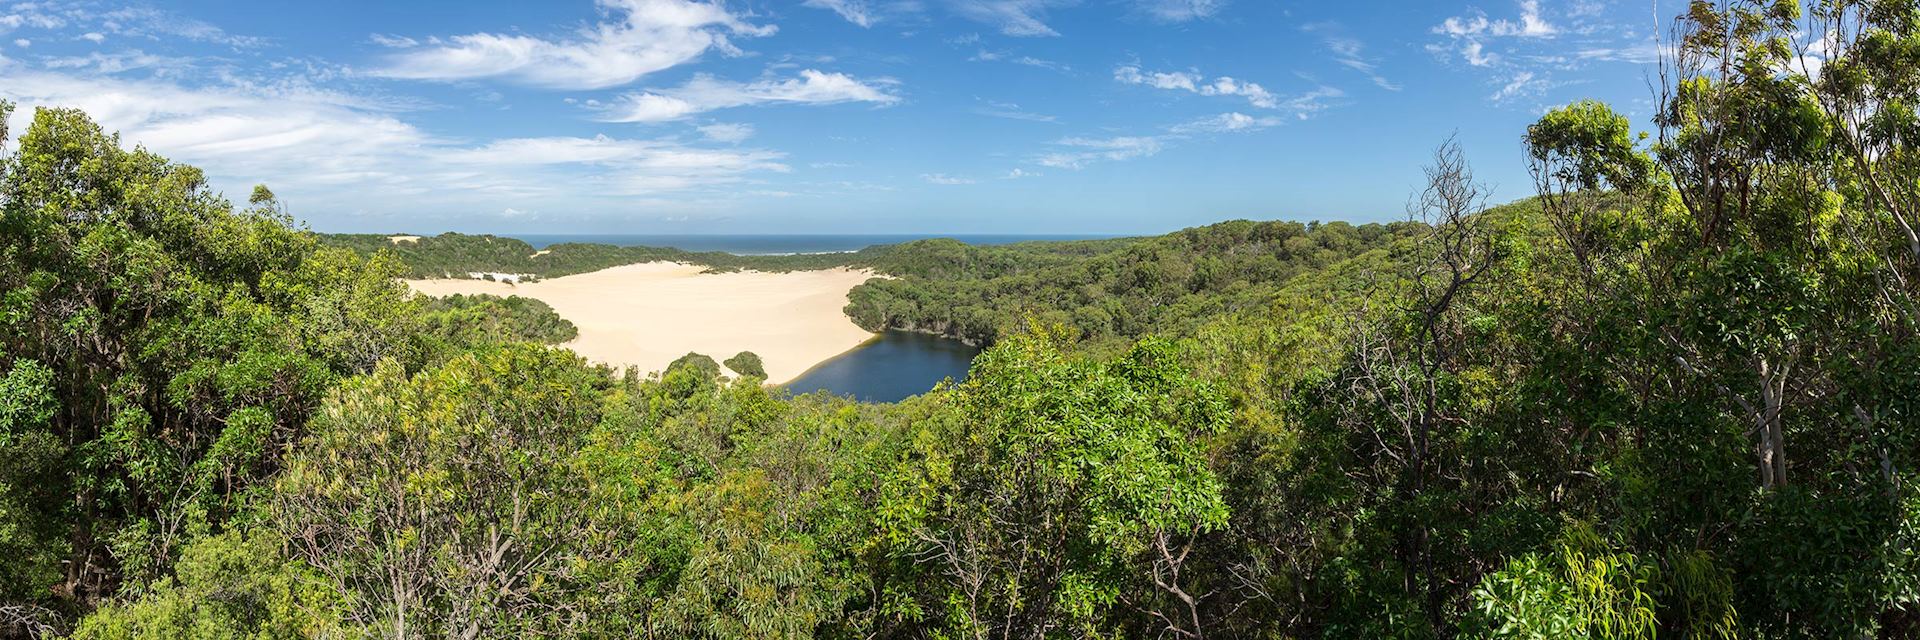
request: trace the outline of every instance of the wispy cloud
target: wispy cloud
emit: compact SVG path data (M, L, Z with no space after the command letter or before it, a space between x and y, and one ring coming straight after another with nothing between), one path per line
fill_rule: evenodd
M1556 76L1578 72L1595 63L1647 64L1660 56L1658 41L1637 29L1603 22L1603 5L1587 0L1545 4L1538 0L1522 0L1517 3L1518 14L1496 19L1479 10L1446 19L1429 30L1444 39L1426 46L1429 51L1444 60L1457 60L1474 70L1491 89L1486 99L1498 105L1538 100L1552 90L1581 80L1561 81Z
M747 83L722 80L706 74L697 75L680 87L626 95L609 105L600 105L600 119L612 122L657 122L677 120L697 114L720 109L763 104L810 104L814 105L861 102L889 105L899 102L900 98L892 92L895 82L887 79L863 81L844 74L808 69L800 72L798 78L768 79Z
M729 36L766 36L775 33L774 25L753 25L720 4L685 0L598 0L616 20L595 24L568 37L550 38L492 33L480 33L428 39L425 43L399 50L374 75L400 79L449 80L499 78L535 86L569 89L594 89L625 85L654 72L685 64L711 50L737 52ZM389 43L403 43L407 40L389 36Z
M804 0L801 6L831 10L850 22L864 28L870 27L877 22L877 18L865 0Z
M741 123L716 123L697 127L697 129L706 139L723 143L736 144L744 141L753 136L756 131L752 125Z
M255 183L269 183L294 202L321 203L338 210L385 210L402 201L409 207L499 211L499 206L528 210L557 198L654 197L749 180L756 174L785 173L784 153L767 149L705 148L674 140L595 137L522 137L473 142L443 138L424 132L389 104L344 93L302 86L238 82L192 87L161 79L130 79L89 72L24 69L18 61L0 61L0 96L25 106L78 106L126 141L205 169L215 185L233 192ZM32 109L22 109L13 125L22 125Z
M1078 170L1094 162L1107 161L1119 161L1151 156L1161 152L1164 140L1155 136L1122 136L1106 138L1071 137L1053 143L1062 149L1045 153L1035 158L1034 162L1043 166L1061 169Z
M977 114L991 117L1034 122L1057 122L1057 116L1035 113L1024 110L1019 104L1006 102L988 101L982 106L973 110Z
M1229 0L1134 0L1137 10L1156 19L1169 22L1184 22L1213 16L1227 6Z
M1257 117L1235 112L1230 112L1173 126L1169 130L1178 134L1216 133L1227 133L1257 131L1279 125L1283 121L1274 117Z
M1050 9L1077 5L1080 0L951 0L953 10L962 17L995 27L1004 35L1026 37L1057 36L1061 35L1045 22Z
M977 184L976 180L970 178L950 176L945 174L935 173L937 174L923 174L922 178L927 182L938 185L946 185L948 186Z
M1336 62L1365 76L1377 86L1390 91L1399 91L1401 87L1383 76L1379 71L1379 63L1365 54L1365 44L1357 38L1349 36L1339 25L1331 23L1317 23L1302 27L1303 31L1321 34L1323 45Z
M1489 100L1498 103L1505 103L1517 99L1537 97L1553 88L1569 84L1568 82L1556 81L1547 75L1528 70L1516 70L1506 78L1496 91L1489 96Z
M133 37L151 37L168 36L225 45L237 48L254 48L267 44L267 40L256 37L231 34L216 26L206 22L150 7L138 6L107 11L99 16L103 27L111 34Z
M1064 73L1071 72L1071 67L1066 64L1025 55L1015 55L1011 53L993 51L982 49L968 60L974 62L1003 62L1051 70Z
M40 63L48 69L81 70L105 74L114 74L143 69L171 73L189 68L193 61L189 58L151 54L136 49L111 53L91 52L83 56L59 56L43 58Z
M1431 29L1433 33L1449 37L1450 45L1432 45L1428 49L1438 52L1455 52L1471 66L1484 67L1500 61L1500 54L1486 50L1488 41L1498 38L1519 38L1538 39L1551 38L1561 33L1561 29L1544 18L1538 0L1521 0L1519 20L1493 19L1477 8L1467 15L1450 17Z
M1128 84L1143 85L1165 90L1179 90L1207 96L1244 96L1252 106L1263 108L1276 108L1279 104L1278 98L1260 85L1255 83L1239 81L1231 77L1222 76L1209 80L1199 73L1186 71L1166 72L1148 72L1135 65L1124 65L1116 68L1114 75L1116 81Z

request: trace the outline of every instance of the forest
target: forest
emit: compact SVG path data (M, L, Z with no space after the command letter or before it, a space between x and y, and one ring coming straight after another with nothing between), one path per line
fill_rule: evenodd
M555 347L575 331L543 305L517 298L418 299L399 278L484 267L516 272L535 257L518 241L451 236L400 248L382 236L325 236L306 231L264 186L240 206L212 191L201 171L123 144L77 109L38 109L0 163L0 636L81 638L542 637L731 638L1920 638L1920 43L1920 9L1911 0L1695 3L1678 21L1647 133L1606 103L1567 104L1517 132L1536 183L1533 198L1493 204L1460 144L1440 142L1402 224L1231 222L1149 238L983 248L936 240L809 259L886 274L853 291L847 313L864 326L929 331L989 344L966 380L893 405L785 393L691 355L659 374L609 370ZM539 275L563 275L655 255L644 249L586 250ZM1818 73L1800 65L1806 33L1826 34ZM715 256L715 268L765 267Z

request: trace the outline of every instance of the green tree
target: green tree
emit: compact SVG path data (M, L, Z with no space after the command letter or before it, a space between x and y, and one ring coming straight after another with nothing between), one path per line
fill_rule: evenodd
M922 586L900 585L920 599L908 610L926 616L940 637L1041 637L1056 633L1097 634L1119 621L1139 616L1141 625L1204 635L1199 599L1207 597L1181 578L1186 547L1194 537L1222 527L1229 518L1218 481L1206 466L1201 441L1225 426L1225 407L1209 388L1183 372L1170 343L1149 340L1112 362L1089 361L1064 354L1058 333L1016 338L985 352L952 399L955 419L933 422L889 480L878 516L898 552L919 562L917 573L904 578Z
M334 587L305 565L279 556L278 543L268 534L247 535L228 533L198 540L184 548L174 576L158 581L149 592L135 600L110 603L86 618L72 636L77 639L123 640L128 639L224 638L261 640L327 637L346 633L341 624L343 606Z
M767 376L762 360L756 353L744 351L724 361L725 366L730 370L742 376L759 378L764 380Z
M571 575L583 555L586 487L570 460L601 416L603 391L610 381L569 352L514 344L462 355L410 378L397 364L383 363L369 376L346 383L315 417L310 435L277 482L272 520L291 543L295 557L311 565L347 597L346 621L384 636L493 637L567 632L583 621L568 613L569 596L581 586Z
M43 388L58 410L15 415L7 438L8 486L32 488L34 508L8 514L8 544L35 540L14 562L0 563L0 584L19 605L77 613L116 593L136 594L167 572L185 541L219 529L278 466L280 453L297 440L311 410L335 379L360 372L380 358L418 359L409 303L389 261L364 261L343 250L321 250L282 213L265 205L239 211L207 188L203 173L140 149L128 150L77 110L39 109L14 152L0 161L0 351L0 367Z

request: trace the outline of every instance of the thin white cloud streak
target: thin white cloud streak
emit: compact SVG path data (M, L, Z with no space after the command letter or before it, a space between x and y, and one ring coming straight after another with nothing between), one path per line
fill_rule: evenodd
M1114 76L1117 81L1127 84L1142 85L1164 90L1178 90L1208 96L1238 96L1246 98L1253 106L1261 108L1276 108L1280 102L1276 96L1258 84L1240 81L1228 76L1217 77L1210 81L1197 72L1147 72L1134 65L1124 65L1116 68Z
M894 82L889 80L862 81L844 74L805 69L797 77L780 80L769 79L748 83L721 80L705 74L698 75L680 87L627 95L602 108L599 119L610 122L666 122L720 109L767 104L799 104L818 105L859 102L887 105L898 103L902 98L891 92Z
M1002 102L988 101L985 106L979 107L973 111L977 114L992 117L1033 122L1053 123L1058 121L1057 116L1029 112L1022 108L1019 104Z
M1167 22L1183 22L1210 17L1218 13L1228 4L1228 0L1135 0L1137 9L1156 19Z
M254 48L268 44L267 39L231 34L212 24L150 7L129 7L106 12L100 15L102 26L112 34L133 37L149 37L168 36L225 45L237 48Z
M597 0L614 20L590 26L568 38L549 39L523 35L481 33L430 39L418 46L404 47L408 39L386 35L383 44L404 46L372 75L386 78L448 81L489 78L499 78L528 85L559 89L598 89L629 84L649 74L690 62L711 50L738 53L729 36L755 37L773 35L776 26L750 24L718 3L687 0Z
M950 0L954 12L965 18L993 26L1005 35L1023 37L1059 36L1061 34L1046 23L1046 16L1049 9L1067 7L1078 4L1078 0Z
M1336 62L1368 77L1376 86L1389 91L1398 91L1402 88L1397 84L1392 82L1379 73L1377 63L1364 54L1364 43L1357 39L1341 35L1326 35L1323 40L1329 52L1333 55Z
M877 20L872 10L864 0L805 0L801 6L830 10L849 22L864 28L870 28Z
M1177 134L1220 133L1232 133L1256 131L1280 125L1283 121L1274 117L1258 117L1236 112L1230 112L1173 126L1169 130Z
M935 174L923 174L922 177L926 182L937 185L949 186L968 185L977 184L976 180L969 178L952 176L937 173Z
M752 125L741 123L716 123L696 128L706 139L721 143L736 144L742 142L754 135L756 131Z
M1066 64L1025 55L1015 55L1004 52L999 52L982 49L968 60L972 62L1006 62L1026 66L1046 69L1063 73L1071 72L1071 67Z
M1102 161L1119 161L1152 156L1163 150L1163 140L1155 136L1121 136L1108 138L1096 138L1074 137L1059 140L1055 144L1066 149L1041 154L1033 160L1036 164L1057 169L1078 170L1092 163Z

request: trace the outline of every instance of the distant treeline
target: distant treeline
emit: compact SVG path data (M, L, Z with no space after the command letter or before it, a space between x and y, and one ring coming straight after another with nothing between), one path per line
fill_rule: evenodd
M673 261L707 266L717 271L753 270L777 272L823 269L867 262L884 249L877 248L851 253L745 256L722 252L693 252L672 248L582 243L555 244L539 251L523 240L498 236L448 233L397 242L383 234L318 234L322 244L350 249L365 256L388 251L405 263L408 278L464 278L474 271L532 275L536 278L551 278L590 272L622 265L660 261Z
M1425 227L1417 223L1353 225L1346 223L1253 222L1240 219L1149 238L974 247L950 240L921 241L891 247L871 265L896 278L872 280L851 292L847 314L867 330L899 329L935 333L984 345L1018 332L1035 322L1070 326L1086 340L1131 339L1154 333L1185 333L1214 316L1264 307L1297 276L1320 271L1340 262L1370 254L1381 260L1387 247L1406 241Z

